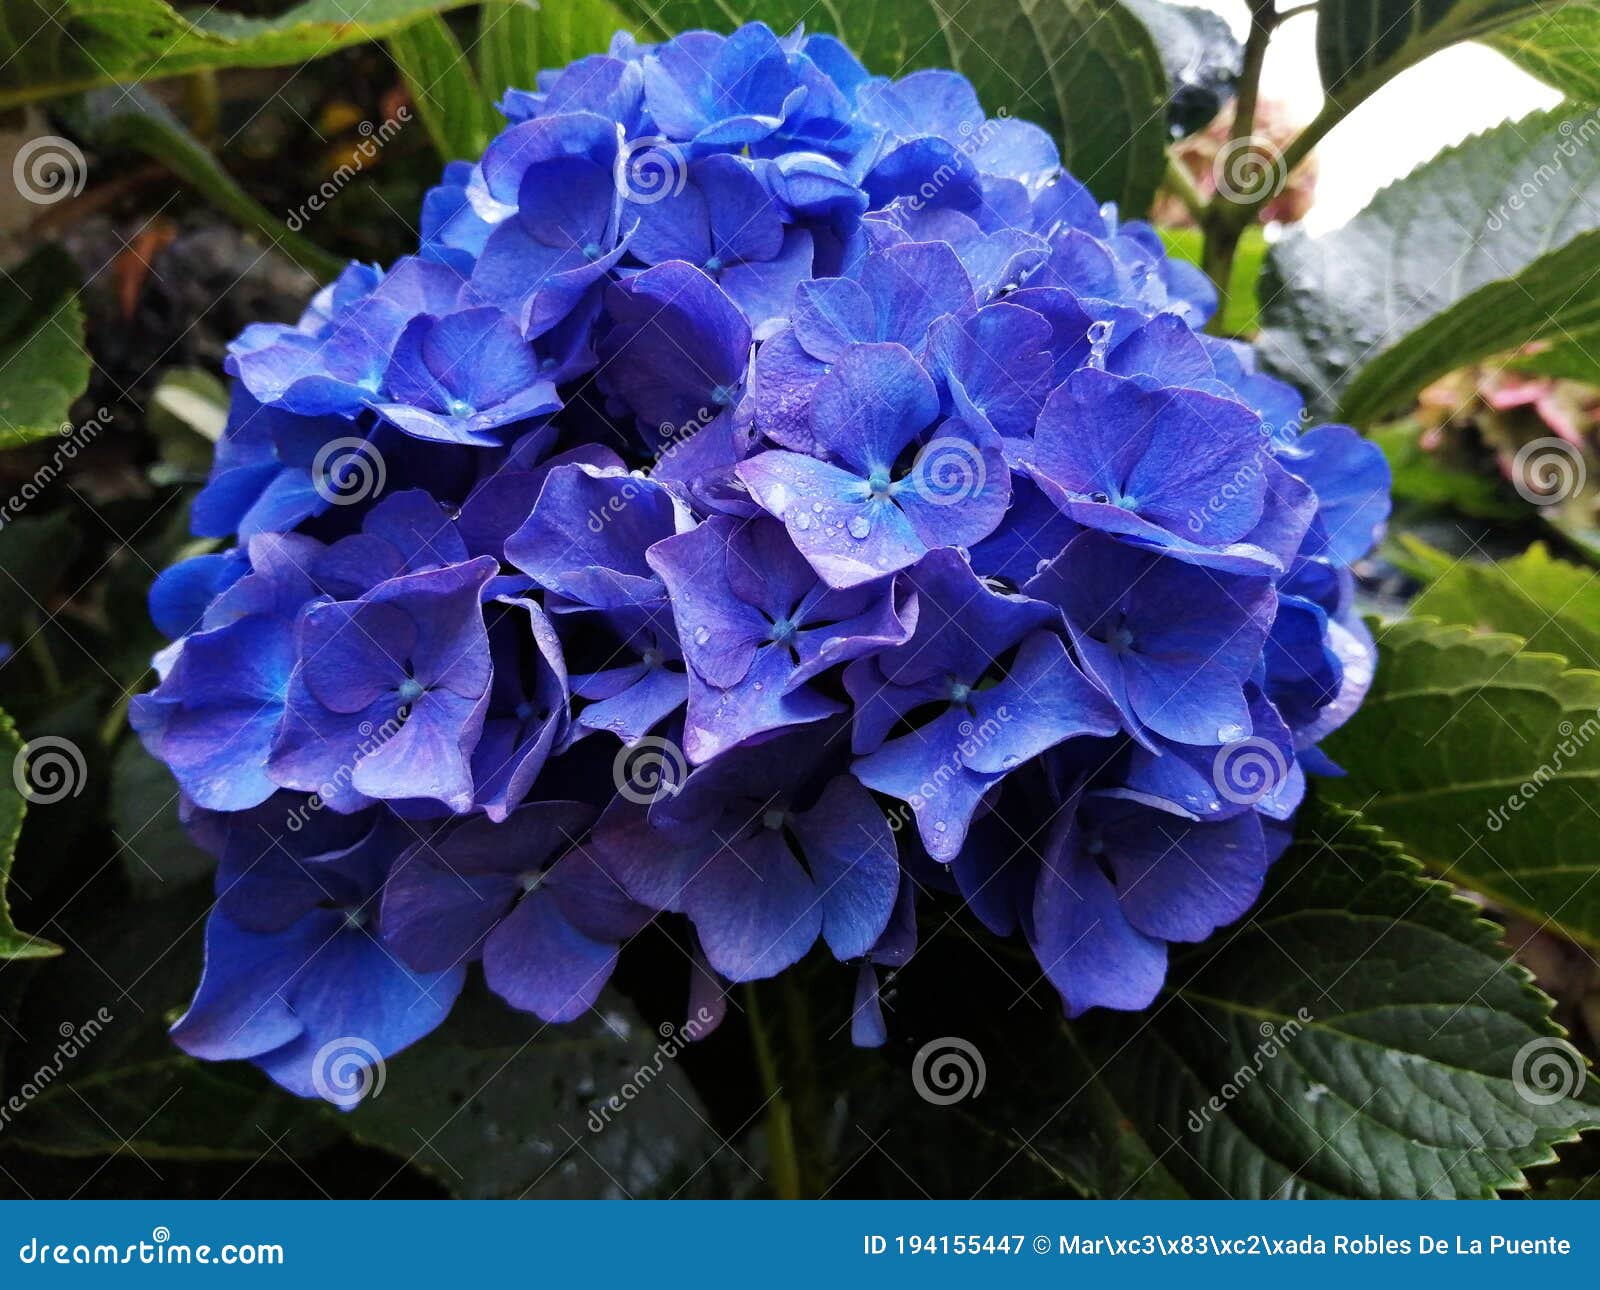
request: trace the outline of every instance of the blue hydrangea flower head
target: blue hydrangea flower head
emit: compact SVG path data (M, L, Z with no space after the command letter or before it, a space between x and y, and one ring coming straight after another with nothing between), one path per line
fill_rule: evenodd
M1067 1010L1147 1007L1164 986L1168 950L1244 916L1287 838L1310 776L1339 773L1318 746L1358 708L1376 653L1355 607L1356 571L1388 518L1388 469L1376 448L1347 427L1308 425L1299 393L1259 368L1250 347L1203 334L1218 297L1199 271L1169 259L1152 227L1098 200L1035 125L989 114L968 81L950 70L880 77L833 36L749 25L643 45L629 36L504 95L505 125L479 158L453 162L423 200L417 252L389 266L351 265L291 324L253 324L229 347L230 413L192 524L224 544L162 573L151 590L151 616L170 640L129 718L181 787L185 819L220 861L201 986L174 1039L198 1057L252 1060L292 1091L351 1103L320 1077L319 1053L356 1036L370 1065L431 1031L473 973L509 1006L560 1023L595 1007L647 923L676 923L689 948L684 993L718 1017L730 983L774 976L824 946L852 999L855 1043L887 1042L882 986L912 955L926 908L1026 942Z

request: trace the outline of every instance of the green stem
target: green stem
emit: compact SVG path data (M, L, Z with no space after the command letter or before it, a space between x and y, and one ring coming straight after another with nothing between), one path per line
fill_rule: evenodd
M133 692L131 688L114 704L100 725L98 733L102 746L109 749L115 745L125 727L127 715Z
M24 617L23 628L29 632L28 650L40 672L47 694L54 696L61 693L63 685L61 674L51 652L43 630L37 616L30 613Z
M1201 265L1218 292L1219 304L1207 330L1219 333L1226 313L1234 259L1243 230L1254 218L1253 212L1242 220L1238 214L1245 209L1245 202L1227 198L1220 183L1215 196L1199 220L1204 236ZM1260 80L1266 53L1277 20L1273 0L1250 0L1251 26L1246 41L1236 97L1234 116L1223 156L1252 137L1257 109Z
M209 146L214 143L220 127L221 101L217 75L214 70L204 69L189 74L184 81L185 114L191 133Z
M742 989L758 1068L767 1097L766 1128L774 1194L780 1199L800 1199L803 1195L792 1108L783 1093L773 1049L753 983L746 983Z
M1273 0L1253 0L1251 7L1251 25L1244 48L1233 122L1229 135L1232 140L1248 139L1253 133L1258 100L1260 79L1268 46L1278 19L1273 9Z
M1207 203L1186 167L1169 150L1163 186L1180 200L1196 223L1200 225L1205 219Z

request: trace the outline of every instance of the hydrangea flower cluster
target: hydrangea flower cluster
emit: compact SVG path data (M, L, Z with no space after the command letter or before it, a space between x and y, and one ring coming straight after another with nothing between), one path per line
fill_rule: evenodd
M918 903L948 892L994 933L1023 935L1068 1010L1146 1007L1162 986L1169 942L1198 940L1251 908L1312 773L1338 773L1316 746L1363 698L1374 650L1352 607L1352 573L1388 514L1388 476L1381 455L1346 426L1303 427L1299 395L1255 370L1249 349L1201 332L1217 301L1206 280L1062 170L1055 144L1033 124L985 116L969 83L949 71L874 77L834 38L751 26L644 47L628 37L503 99L507 126L477 163L454 162L425 200L419 250L386 269L353 264L292 324L252 325L230 349L231 418L192 518L196 533L237 543L164 572L150 600L170 644L131 720L180 783L189 827L220 859L202 982L174 1038L200 1058L252 1060L288 1089L349 1105L362 1068L414 1042L445 1018L473 961L506 1003L558 1023L592 1007L627 941L655 918L677 923L691 951L690 1007L714 1006L728 983L773 976L822 944L856 969L855 1042L885 1041L879 977L915 952Z

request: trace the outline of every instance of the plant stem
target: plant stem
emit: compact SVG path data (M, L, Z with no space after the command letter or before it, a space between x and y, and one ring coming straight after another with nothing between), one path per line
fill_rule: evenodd
M761 1010L755 985L747 982L742 989L758 1068L767 1097L766 1128L774 1194L780 1199L800 1199L803 1195L792 1108L784 1095L771 1042Z
M30 613L24 616L23 629L29 632L27 648L39 670L47 694L54 696L61 693L63 684L61 675L50 649L37 615Z
M1204 236L1202 268L1218 291L1219 305L1207 328L1214 333L1220 332L1227 309L1234 257L1244 228L1254 219L1254 208L1241 218L1239 213L1246 209L1245 201L1230 199L1219 182L1215 196L1198 219ZM1272 32L1278 20L1273 0L1250 0L1251 25L1246 40L1229 138L1219 156L1226 158L1253 136L1258 102L1260 78Z
M1162 185L1181 201L1198 226L1205 218L1207 203L1184 164L1170 150L1167 154L1166 173Z
M1233 121L1230 133L1231 140L1247 139L1253 134L1259 93L1259 84L1267 48L1278 19L1273 8L1273 0L1251 0L1251 24L1244 49Z
M184 84L185 114L190 131L208 147L215 141L220 125L221 101L217 75L213 70L203 69L187 75Z
M127 715L133 691L130 689L122 695L107 714L100 726L98 733L102 746L109 749L116 744L126 724Z

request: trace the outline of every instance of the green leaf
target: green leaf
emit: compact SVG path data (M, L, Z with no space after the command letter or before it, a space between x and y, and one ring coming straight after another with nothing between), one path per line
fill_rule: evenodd
M953 68L971 79L987 112L1035 122L1061 140L1064 164L1102 199L1117 201L1128 217L1146 214L1165 170L1167 80L1157 50L1143 23L1119 0L998 0L980 5L964 5L956 0L881 0L869 6L819 8L806 0L642 0L623 0L619 7L630 16L679 31L699 27L725 31L737 23L760 18L782 33L803 22L807 30L829 32L845 40L872 73L898 78L921 68Z
M124 738L113 760L110 793L110 823L118 847L117 856L137 897L152 898L213 872L215 864L211 856L193 843L177 818L178 793L169 770L146 751L138 738Z
M444 20L432 14L390 38L387 45L410 89L413 101L438 151L445 160L478 160L494 131L494 112L462 47Z
M487 0L479 6L479 27L474 46L479 81L489 100L496 101L509 89L532 89L542 65L540 60L541 32L548 11L520 0ZM614 23L600 39L599 49L621 23ZM561 5L560 12L564 13L573 6Z
M1348 774L1323 785L1329 799L1359 809L1425 864L1508 908L1591 946L1600 946L1600 863L1593 846L1600 785L1600 673L1569 669L1562 657L1529 652L1519 636L1481 634L1427 620L1406 620L1382 628L1376 679L1359 713L1324 746Z
M127 147L155 158L229 217L248 228L319 279L336 276L344 262L299 234L245 192L216 159L163 105L139 87L100 91L87 97L85 127L96 141L105 147Z
M1550 1002L1497 945L1497 929L1358 816L1312 804L1302 811L1298 839L1276 864L1258 906L1241 925L1173 955L1166 992L1145 1016L1090 1014L1072 1027L1103 1069L1102 1080L1161 1160L1195 1195L1231 1197L1484 1197L1525 1184L1522 1170L1555 1159L1552 1146L1600 1123L1600 1097L1579 1056L1549 1019ZM1548 1100L1550 1062L1570 1080L1568 1095Z
M440 1030L386 1065L382 1083L345 1120L355 1138L389 1150L465 1198L570 1198L668 1196L692 1181L722 1148L677 1061L685 1042L646 1028L618 996L605 994L596 1009L568 1025L548 1026L470 988Z
M16 783L16 770L24 757L24 744L11 718L0 710L0 960L33 959L50 957L61 953L60 948L47 941L21 933L12 922L6 891L17 842L26 811L26 802Z
M164 0L8 0L0 17L0 108L113 83L142 81L204 69L283 66L326 56L341 48L386 37L423 15L460 6L467 0L305 0L273 18L250 17L208 6L179 11Z
M67 426L72 404L87 388L90 364L84 345L84 317L76 295L79 279L77 267L64 250L47 245L10 273L0 274L0 449L12 447L59 432Z
M10 1073L18 1080L33 1072L49 1072L5 1127L5 1142L39 1152L81 1158L131 1152L146 1160L258 1160L278 1142L293 1156L302 1156L341 1137L339 1118L327 1105L291 1098L246 1062L204 1064L175 1049L167 1030L192 995L199 978L203 921L212 901L209 883L167 889L161 900L121 903L114 916L101 908L97 919L117 926L114 937L85 928L83 915L70 931L76 942L92 946L92 955L72 955L42 974L26 999L19 1029L29 1040L16 1051Z
M1600 279L1591 270L1600 251L1600 147L1586 146L1600 131L1600 123L1569 106L1502 125L1440 154L1382 192L1343 228L1315 240L1293 233L1272 247L1262 287L1264 305L1263 354L1272 367L1304 388L1313 406L1364 426L1399 408L1430 380L1483 357L1545 338L1600 346Z
M475 45L480 80L489 98L497 102L507 89L533 90L539 70L562 67L582 57L605 51L614 33L631 27L641 39L655 39L654 25L644 22L631 22L610 0L567 0L557 5L543 5L523 0L491 0L481 5L478 35Z
M1316 46L1324 92L1346 112L1396 74L1458 41L1477 39L1534 14L1545 5L1539 0L1321 0L1317 10Z
M1600 577L1594 570L1552 558L1543 544L1536 544L1519 557L1495 562L1457 561L1415 599L1410 610L1414 615L1437 618L1444 623L1521 636L1528 651L1559 654L1578 667L1600 670Z
M1515 370L1576 380L1591 384L1600 384L1600 359L1581 343L1566 343L1553 338L1546 347L1530 353L1518 353L1509 366Z
M1591 104L1600 103L1600 11L1590 3L1567 3L1547 10L1491 36L1484 42L1532 75L1562 91L1570 99Z

